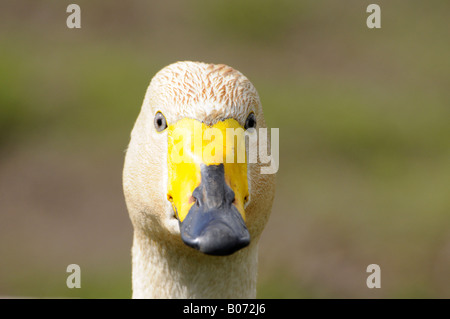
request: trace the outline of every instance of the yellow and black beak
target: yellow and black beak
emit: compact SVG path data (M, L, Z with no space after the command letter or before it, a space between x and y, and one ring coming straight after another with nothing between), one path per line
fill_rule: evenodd
M245 213L244 206L249 197L244 132L239 123L233 119L229 119L219 122L212 126L207 126L203 123L190 119L183 119L168 127L168 199L172 202L173 208L180 223L181 237L184 243L206 254L215 255L228 255L248 245L250 241L250 235L245 223ZM235 136L239 140L235 148Z

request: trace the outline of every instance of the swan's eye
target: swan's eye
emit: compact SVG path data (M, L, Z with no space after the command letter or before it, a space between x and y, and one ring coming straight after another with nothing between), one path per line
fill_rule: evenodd
M256 118L254 113L253 112L249 114L246 120L244 128L247 130L248 129L257 127L256 126Z
M154 124L157 131L160 132L166 129L167 128L167 124L166 120L164 116L161 112L157 112L154 119Z

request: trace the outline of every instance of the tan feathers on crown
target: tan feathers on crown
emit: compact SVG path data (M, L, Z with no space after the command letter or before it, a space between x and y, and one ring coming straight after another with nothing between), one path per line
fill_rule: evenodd
M211 122L211 124L222 118L226 118L232 115L238 115L240 121L244 121L249 111L259 108L259 98L256 90L252 83L240 72L230 67L223 64L209 64L197 62L177 62L162 69L153 79L150 86L159 91L161 101L157 102L177 107L181 115L200 118L206 123ZM196 109L196 114L189 114L192 109Z

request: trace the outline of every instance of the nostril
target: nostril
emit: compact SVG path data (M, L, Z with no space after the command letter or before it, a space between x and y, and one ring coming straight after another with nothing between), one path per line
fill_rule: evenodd
M226 193L225 198L225 202L227 203L236 204L236 199L235 194L230 188Z
M190 198L190 202L195 202L195 204L198 208L200 205L204 205L202 203L202 198L204 198L204 194L202 192L203 188L200 186L196 188L195 188Z
M199 204L199 202L196 197L192 196L191 195L188 202L191 203L189 204L195 203L195 204L198 208Z
M197 202L196 198L192 196L190 196L188 202L190 204Z

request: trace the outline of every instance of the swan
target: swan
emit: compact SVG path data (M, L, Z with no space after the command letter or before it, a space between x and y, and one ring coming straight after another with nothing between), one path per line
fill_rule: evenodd
M245 132L250 131L256 134L256 129L266 127L259 96L253 84L240 72L226 65L186 61L174 63L160 70L152 79L145 95L142 106L131 133L131 138L126 152L123 171L123 189L127 207L133 228L132 263L132 298L256 298L258 242L270 215L275 189L275 174L261 174L259 163L217 161L220 152L205 160L189 147L184 148L182 153L174 152L176 140L175 134L178 128L193 135L196 129L213 128L223 133L228 128L240 128ZM176 154L186 156L193 161L174 160ZM202 141L200 152L208 146ZM250 139L247 147L256 141Z

